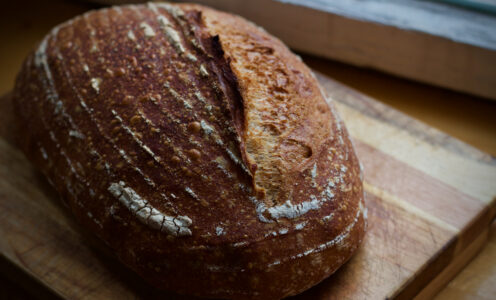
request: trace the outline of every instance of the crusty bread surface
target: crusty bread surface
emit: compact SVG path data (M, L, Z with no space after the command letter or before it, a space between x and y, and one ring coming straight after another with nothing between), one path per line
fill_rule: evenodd
M300 293L326 278L351 257L363 238L366 222L360 166L346 129L335 111L331 100L327 101L311 71L286 46L259 27L239 17L198 5L184 4L151 3L108 8L86 13L54 28L26 60L16 82L13 104L23 132L19 142L27 156L46 176L79 221L104 241L121 261L157 287L179 293L207 297L273 299Z

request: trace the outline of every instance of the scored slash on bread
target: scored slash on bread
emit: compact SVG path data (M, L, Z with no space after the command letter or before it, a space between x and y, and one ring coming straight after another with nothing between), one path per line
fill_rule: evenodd
M80 222L89 228L115 251L120 260L155 286L180 293L223 298L279 298L299 293L326 278L351 257L363 238L365 223L361 171L349 137L332 104L328 105L313 74L286 46L257 26L239 17L196 5L153 3L109 8L86 13L54 28L26 60L16 82L14 105L24 135L19 137L25 153L44 173Z

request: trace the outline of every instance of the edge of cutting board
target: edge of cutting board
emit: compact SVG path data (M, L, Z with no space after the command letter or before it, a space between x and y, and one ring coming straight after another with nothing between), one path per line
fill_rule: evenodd
M457 256L426 286L415 296L415 299L421 300L422 299L431 299L463 269L473 259L474 259L485 246L488 240L490 228L486 228L479 236L478 235L470 245Z

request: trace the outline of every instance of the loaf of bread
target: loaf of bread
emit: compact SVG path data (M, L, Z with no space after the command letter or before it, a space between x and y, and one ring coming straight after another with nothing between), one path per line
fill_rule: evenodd
M179 293L207 297L273 299L300 293L328 277L350 258L361 242L366 226L361 171L349 137L330 100L326 101L317 81L303 62L278 40L259 27L239 17L197 5L157 3L107 8L86 13L54 28L26 60L16 81L14 103L22 133L20 144L27 157L43 172L80 223L92 231L112 249L120 260L154 286Z

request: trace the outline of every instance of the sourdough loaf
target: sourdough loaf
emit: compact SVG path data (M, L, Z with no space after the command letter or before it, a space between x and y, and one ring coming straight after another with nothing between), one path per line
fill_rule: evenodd
M20 142L25 153L46 176L79 221L90 229L110 247L121 261L157 287L185 294L224 298L280 298L298 293L325 279L349 259L362 240L365 224L361 171L349 137L331 102L327 102L310 70L279 41L260 28L242 18L196 5L155 4L115 7L89 12L54 28L26 60L16 81L14 105L23 134Z

